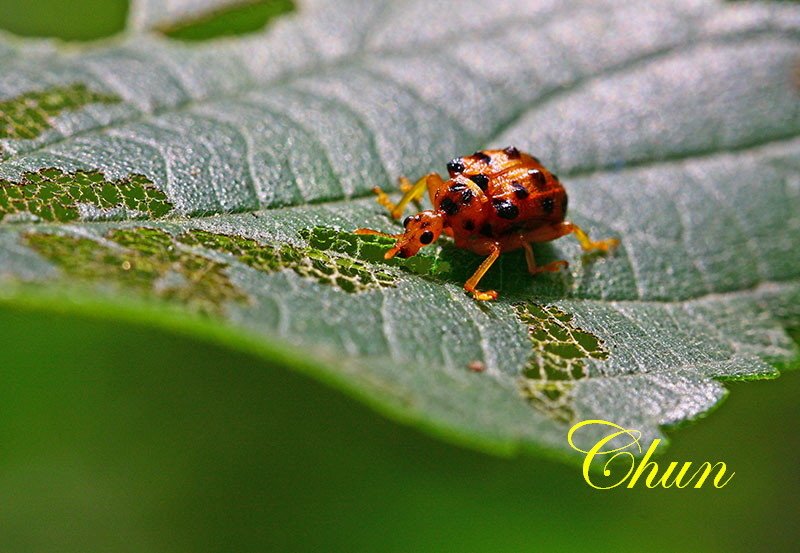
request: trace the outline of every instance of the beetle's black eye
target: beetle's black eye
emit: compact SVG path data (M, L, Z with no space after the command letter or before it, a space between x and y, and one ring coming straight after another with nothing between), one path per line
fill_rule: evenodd
M412 219L412 216L407 216L404 220L403 222L403 226L406 228L407 228Z
M447 163L448 172L452 175L463 172L465 168L464 164L460 158L455 158Z
M433 236L434 238L433 232L429 231L426 231L421 234L419 239L421 244L425 245L430 244L433 240Z

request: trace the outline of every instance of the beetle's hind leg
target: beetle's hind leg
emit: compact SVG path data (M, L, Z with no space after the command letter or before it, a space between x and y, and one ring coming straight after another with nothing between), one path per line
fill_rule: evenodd
M525 252L525 256L528 272L533 275L545 272L557 272L563 268L569 267L569 263L565 260L557 260L541 266L537 265L535 259L532 247L529 242L523 242L522 245Z
M598 251L607 252L618 246L620 242L619 239L613 238L595 241L590 239L587 233L578 226L570 222L562 222L561 226L567 233L572 232L580 244L583 250L587 252Z
M608 252L620 244L619 240L615 238L595 241L590 239L587 233L577 225L567 221L554 224L536 229L526 233L519 238L523 247L525 242L547 242L573 233L584 251L588 252L597 251ZM526 249L526 259L528 254Z
M396 203L392 202L388 194L383 191L380 187L374 187L373 191L377 196L376 201L388 210L392 218L399 219L402 215L407 204L411 202L421 208L420 200L424 193L430 186L428 180L434 174L430 174L423 177L413 184L405 177L400 177L399 182L400 189L403 194L402 198Z

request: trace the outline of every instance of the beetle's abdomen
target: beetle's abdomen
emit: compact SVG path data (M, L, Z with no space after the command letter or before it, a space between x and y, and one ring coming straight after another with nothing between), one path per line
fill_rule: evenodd
M567 210L567 195L557 177L540 164L538 159L512 148L501 150L487 150L453 160L447 165L451 178L438 193L434 202L452 221L454 235L461 233L475 233L484 237L498 237L521 230L563 221Z

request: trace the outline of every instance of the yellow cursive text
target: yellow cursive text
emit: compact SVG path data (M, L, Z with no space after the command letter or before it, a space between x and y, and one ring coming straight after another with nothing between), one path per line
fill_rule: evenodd
M582 421L572 426L567 435L568 444L574 449L585 454L583 465L583 477L590 486L597 489L611 489L627 483L627 488L633 488L646 472L650 471L644 479L645 485L650 488L661 487L685 488L694 482L694 489L702 487L714 469L719 468L713 480L713 487L722 488L728 484L735 473L733 472L723 481L728 466L723 462L712 463L704 462L687 478L693 462L685 462L676 474L679 462L671 462L661 474L659 465L650 459L662 440L655 438L638 463L633 451L642 454L641 433L637 430L627 429L612 422L596 419ZM583 449L575 444L574 438L577 431L584 428L592 431L595 435L600 431L603 435L588 449ZM602 475L610 481L599 483L595 481L597 475L596 467L604 459Z

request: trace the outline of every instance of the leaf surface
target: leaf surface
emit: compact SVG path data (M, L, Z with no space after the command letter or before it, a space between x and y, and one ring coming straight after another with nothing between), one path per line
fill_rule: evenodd
M660 435L660 426L686 421L710 409L725 393L720 379L768 378L778 374L770 362L795 359L798 349L785 330L800 323L800 259L791 249L800 239L800 106L796 76L800 55L800 7L687 0L647 2L374 2L310 3L256 35L189 46L141 35L80 51L6 37L0 44L0 94L7 130L0 129L0 270L6 302L63 295L92 309L140 310L153 320L199 321L344 388L393 416L494 452L523 448L563 452L571 421L598 417L641 430L647 440ZM387 241L350 234L358 226L397 231L370 196L373 185L391 188L397 176L417 177L475 149L511 145L533 153L560 175L570 194L570 217L597 237L618 236L623 245L610 257L583 257L571 239L536 246L537 260L568 259L571 269L563 275L529 276L520 252L505 254L481 284L501 290L499 302L476 303L460 287L481 260L443 241L412 259L383 262ZM81 90L81 102L57 102L49 111L29 100L64 90Z

